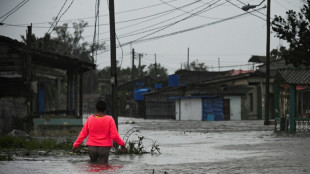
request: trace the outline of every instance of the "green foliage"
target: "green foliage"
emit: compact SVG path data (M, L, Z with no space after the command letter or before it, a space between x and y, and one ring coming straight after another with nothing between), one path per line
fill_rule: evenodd
M188 66L187 63L183 63L183 67L185 68L181 69L180 69L175 72L176 74L181 71L208 71L208 67L204 64L206 63L200 62L199 63L198 60L195 61L190 62L190 63Z
M156 141L151 140L153 139L146 138L143 136L138 136L138 139L136 140L129 140L130 136L134 133L139 131L140 130L136 130L133 128L126 133L123 139L125 140L125 143L126 151L122 151L122 150L117 147L119 146L114 145L114 153L117 154L135 154L139 155L147 153L155 154L158 153L160 154L160 150L159 145L156 144ZM147 151L145 146L143 142L146 140L148 140L152 141L152 143L150 151ZM125 139L126 137L126 141Z
M7 136L1 136L0 139L0 149L22 149L33 150L42 149L46 150L55 149L55 147L59 149L62 149L71 150L72 146L72 142L71 142L68 141L60 144L62 145L58 147L59 143L58 145L55 140L51 139L45 139L41 141L30 138L24 137L16 137L5 135Z
M167 80L168 76L168 70L159 63L155 64L151 64L148 66L147 75L154 79L157 79L155 80L160 81Z
M271 50L270 55L271 61L272 61L284 58L286 54L287 55L289 51L290 50L288 50L283 46L282 45L279 49L275 49Z
M307 0L301 9L298 13L292 10L286 11L287 19L285 19L280 16L275 16L272 22L272 28L278 38L285 40L290 44L289 50L283 56L287 63L290 63L297 67L301 65L306 66L310 66L310 0Z

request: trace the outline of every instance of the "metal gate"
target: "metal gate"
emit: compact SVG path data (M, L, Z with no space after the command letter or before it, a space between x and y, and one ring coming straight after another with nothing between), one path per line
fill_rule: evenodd
M202 120L205 121L218 121L223 120L225 119L224 114L224 99L220 97L215 97L213 98L203 98L203 102L202 104L203 106L202 111L203 109Z

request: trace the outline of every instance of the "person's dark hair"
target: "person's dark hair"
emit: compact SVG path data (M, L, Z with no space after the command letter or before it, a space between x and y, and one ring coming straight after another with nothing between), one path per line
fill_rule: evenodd
M98 100L96 104L97 113L98 112L105 112L107 108L107 103L106 102L102 100Z

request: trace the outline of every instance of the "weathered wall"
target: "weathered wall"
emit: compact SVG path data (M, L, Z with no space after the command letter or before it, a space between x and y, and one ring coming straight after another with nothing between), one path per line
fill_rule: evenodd
M201 121L202 119L202 99L200 98L191 98L187 99L181 99L179 104L179 100L176 101L176 105L177 103L178 107L176 107L176 112L179 112L177 117L176 120L196 120ZM180 104L181 106L178 105ZM179 108L180 107L182 108Z
M24 120L28 114L28 107L26 101L26 99L22 97L2 97L4 98L0 98L0 133L4 133L12 130L13 129L19 129L24 130L25 128Z
M223 98L228 99L230 99L230 120L241 120L241 97L239 96L226 96Z

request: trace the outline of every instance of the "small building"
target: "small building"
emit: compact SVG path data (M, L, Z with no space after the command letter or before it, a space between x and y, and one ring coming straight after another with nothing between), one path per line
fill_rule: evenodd
M250 91L254 91L252 87L244 86L234 86L228 87L210 86L208 87L188 90L187 92L191 96L179 97L172 97L169 99L175 100L175 108L176 120L193 120L212 121L235 120L240 120L249 119L248 115L249 113L241 109L247 108L248 100L247 96Z
M186 96L186 88L192 88L192 85L196 84L203 81L210 80L222 77L229 75L231 71L218 72L198 71L190 71L184 70L176 74L171 75L167 78L169 79L168 86L164 88L155 90L145 94L145 108L146 106L145 117L147 119L176 119L175 106L175 101L168 98L175 97Z

